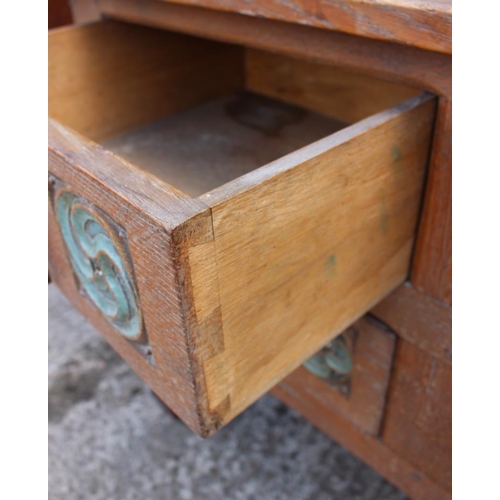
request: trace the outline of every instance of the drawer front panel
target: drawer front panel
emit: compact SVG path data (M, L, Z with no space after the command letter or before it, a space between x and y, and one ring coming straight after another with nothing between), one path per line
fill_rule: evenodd
M197 415L197 397L190 365L183 310L170 233L182 220L181 209L187 213L197 213L196 202L179 197L177 193L168 191L142 173L96 145L52 122L49 127L49 269L51 277L75 305L103 335L106 339L152 387L183 420L200 433ZM92 265L96 261L84 253L84 244L73 226L66 227L65 217L74 213L75 207L69 207L70 213L63 213L59 201L65 193L76 200L108 228L106 235L93 223L84 225L81 235L96 246L95 234L104 243L101 248L88 251L106 263L112 255L114 262L109 271L120 281L118 274L129 283L128 298L124 298L140 319L139 333L128 339L122 324L114 322L114 312L106 309L106 301L97 295L99 285L104 295L118 297L119 291L110 292L102 287L103 280L98 277L103 271Z
M367 434L375 436L379 435L383 416L395 351L396 339L395 335L370 318L366 317L356 322L344 335L349 338L352 367L347 378L347 383L342 383L339 388L333 386L304 366L300 367L289 375L276 390L278 397L284 392L291 392L298 393L306 391L321 401L322 405L354 424L360 429Z
M401 356L415 349L405 341L399 339L395 350L395 336L378 323L366 317L352 325L358 333L354 350L352 376L350 392L346 396L301 366L273 389L273 394L387 478L410 497L419 500L436 500L451 499L449 480L449 454L449 422L443 417L442 405L436 391L420 383L423 379L429 387L435 383L421 374L430 370L430 364L415 355L411 367L413 378L408 378L408 367L401 367ZM439 365L435 373L441 387L449 381L449 372ZM445 393L444 407L448 404ZM443 421L446 433L443 438ZM424 419L419 414L427 413ZM441 419L436 425L436 418Z

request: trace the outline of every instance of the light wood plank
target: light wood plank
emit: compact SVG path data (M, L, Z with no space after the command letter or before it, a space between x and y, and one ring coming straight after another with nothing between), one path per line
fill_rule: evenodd
M159 30L112 21L104 21L78 27L62 28L49 33L49 116L94 140L100 140L132 127L143 124L243 88L243 50L238 47Z
M349 123L353 123L378 113L418 94L417 90L371 77L341 70L337 67L263 51L247 49L245 55L246 86L249 90L293 104Z
M201 197L212 209L224 342L224 351L204 362L205 377L210 405L216 406L229 397L232 407L223 420L232 418L373 306L404 280L408 271L428 154L436 101L424 95L359 123L245 176Z

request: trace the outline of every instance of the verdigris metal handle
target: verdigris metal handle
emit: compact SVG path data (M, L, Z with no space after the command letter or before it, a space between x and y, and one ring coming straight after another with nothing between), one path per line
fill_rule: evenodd
M142 317L132 275L132 264L129 256L125 233L103 212L87 200L75 194L64 185L54 193L54 208L71 264L81 289L92 303L123 336L132 341L143 341L144 337Z
M339 335L320 351L305 362L303 366L311 373L333 384L337 385L346 381L352 369L352 359L349 347L343 335Z

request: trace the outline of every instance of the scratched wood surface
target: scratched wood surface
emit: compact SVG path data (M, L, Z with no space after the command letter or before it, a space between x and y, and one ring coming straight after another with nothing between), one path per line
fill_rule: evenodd
M451 55L427 51L420 48L364 38L312 27L233 13L168 3L158 0L99 0L99 8L105 16L132 22L191 34L203 37L318 61L324 64L334 64L344 69L427 90L439 95L451 97Z
M379 301L406 278L411 253L434 115L434 100L420 95L391 110L381 113L234 181L200 198L212 208L224 348L218 355L204 361L205 378L209 399L216 405L227 399L231 404L225 418L232 418Z
M388 323L405 342L396 359L395 382L391 388L390 413L384 429L385 442L368 435L337 411L298 377L293 389L283 382L274 392L332 437L355 453L413 498L427 500L452 498L448 490L450 466L449 416L450 350L451 346L450 309L442 302L451 303L450 203L451 153L451 57L411 47L362 38L306 26L219 11L166 3L158 0L100 0L98 5L92 0L73 0L73 15L78 23L105 15L139 23L257 48L334 66L347 70L421 88L449 98L440 102L425 209L420 229L412 276L415 286L403 285L372 310L372 314ZM197 432L208 434L219 424L212 419L204 391L203 359L212 357L224 349L224 339L221 333L221 308L214 298L219 292L214 261L215 249L208 217L202 204L184 229L173 235L186 244L177 251L177 276L184 279L185 295L192 298L191 286L209 282L195 306L181 305L190 327L179 326L186 336L184 341L174 340L179 360L186 344L199 349L191 373L186 367L186 378L178 379L181 369L169 374L167 365L161 370L167 381L153 377L143 358L113 331L75 290L74 280L49 203L49 266L56 277L56 282L117 350L171 407ZM94 191L99 198L112 197L119 191L118 204L128 199L134 207L146 202L149 195L143 188L152 179L140 177L142 184L133 194L113 187L115 167L93 174L88 181L82 182L82 192ZM151 273L164 273L164 251L154 252L158 261ZM259 84L274 91L273 79L257 73ZM423 24L416 45L429 43L429 32ZM407 437L412 434L427 445L424 450L420 444L408 445ZM77 170L69 176L80 179L81 166L73 164L63 169ZM315 10L298 0L294 3L306 9L304 20ZM293 96L309 109L317 104L299 96ZM280 2L256 2L257 8L264 9ZM163 340L158 343L161 355L170 356ZM163 307L161 300L168 295L156 294L156 307ZM394 23L394 17L388 14L379 23ZM189 270L189 257L200 264ZM200 419L212 426L210 432L200 424ZM227 399L216 410L228 410ZM362 9L372 2L356 2ZM129 209L121 208L119 213L131 215ZM199 324L193 310L204 321ZM188 271L184 277L181 261ZM434 4L424 1L417 7ZM385 5L378 2L379 13ZM443 40L430 41L441 45ZM140 260L146 262L146 254Z
M100 142L103 146L180 189L191 196L195 197L203 194L300 148L325 137L343 128L346 124L337 120L279 101L248 92L239 92L203 104L194 108L124 132Z
M452 4L450 0L335 0L311 2L307 0L254 0L250 2L243 0L163 0L170 3L176 3L236 12L246 15L255 16L309 25L325 29L334 30L367 37L417 46L429 50L451 53Z

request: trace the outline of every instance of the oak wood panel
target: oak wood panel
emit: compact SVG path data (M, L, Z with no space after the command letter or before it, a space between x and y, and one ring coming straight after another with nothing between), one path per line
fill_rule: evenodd
M433 123L435 101L424 94L361 122L240 178L201 197L212 209L224 343L224 351L203 363L209 400L215 405L229 397L231 406L225 418L232 418L363 314L404 280L407 275Z
M452 102L445 99L440 99L438 109L435 130L435 136L430 164L423 215L420 225L416 248L411 280L415 286L430 295L451 305L452 300L452 185Z
M321 28L335 30L362 36L412 45L434 51L451 53L452 9L451 0L333 0L312 2L308 0L254 0L250 2L243 0L163 0L169 2L237 12L247 15L309 25Z
M342 393L339 389L332 386L303 367L299 367L286 378L286 384L290 387L305 385L318 398L340 415L370 435L378 435L383 417L395 349L396 337L393 333L383 328L372 319L366 316L354 324L349 330L355 332L352 353L353 365L350 375L350 388L348 394Z
M283 22L200 8L167 3L160 0L99 0L99 6L104 15L137 23L169 29L217 40L240 44L256 48L313 60L327 64L335 64L342 68L426 90L440 95L451 96L451 57L448 55L377 40L370 40L346 34Z
M451 367L436 357L403 340L399 343L383 432L383 440L385 444L412 464L447 491L451 491L452 467L452 441L451 437L452 421L451 405L452 401L451 386L452 382Z
M386 324L402 338L416 345L421 349L438 357L446 363L451 365L452 351L452 309L446 304L438 301L412 287L410 283L405 283L385 299L376 305L370 312Z
M163 117L243 87L243 53L241 48L154 29L112 21L105 21L78 27L63 28L49 33L49 115L93 140L99 140L124 130ZM223 71L228 64L232 71Z
M245 54L246 85L249 90L306 108L349 123L353 123L391 107L417 94L417 90L363 75L344 71L332 66L257 50L248 49Z
M189 353L189 340L187 334L176 260L176 251L172 242L171 232L184 221L205 210L205 205L190 198L125 162L118 157L53 121L49 121L49 172L69 186L72 191L95 204L125 230L133 263L144 324L155 363L154 367L122 336L111 325L80 291L75 280L51 205L49 203L49 266L51 277L75 306L102 333L105 338L132 367L152 388L192 429L201 434L206 433L200 413L198 389L195 384Z
M386 446L376 437L368 435L358 428L355 424L344 418L319 394L312 390L303 378L294 377L293 382L289 383L288 378L273 389L273 394L289 406L297 411L316 426L351 452L380 473L391 482L414 500L451 500L451 494L435 483L402 456Z

